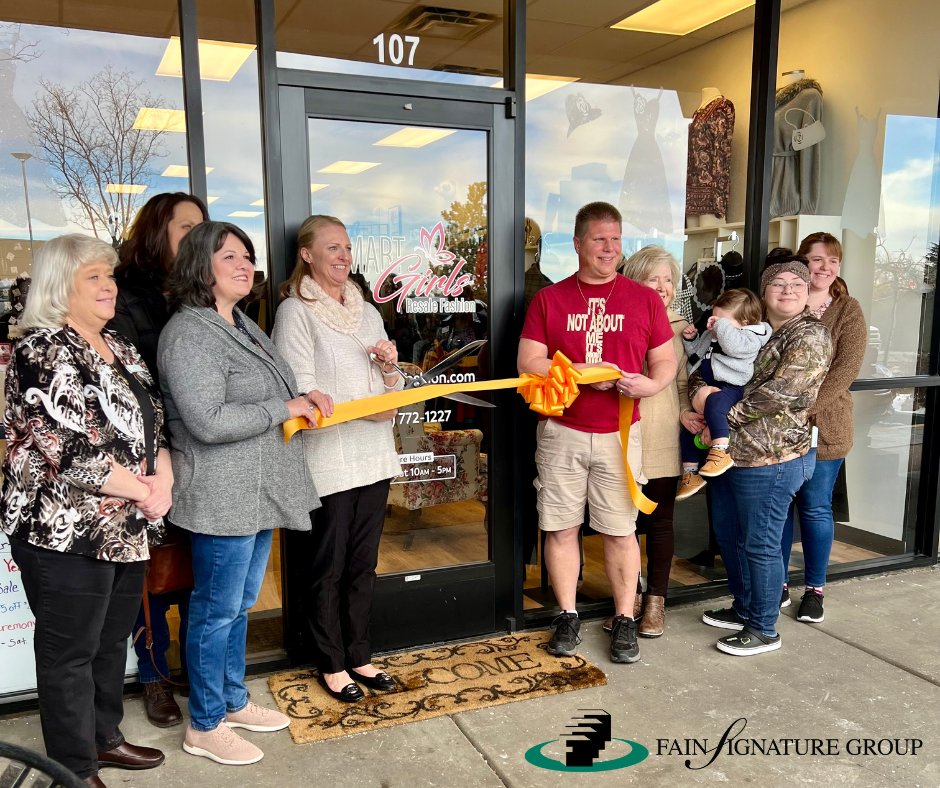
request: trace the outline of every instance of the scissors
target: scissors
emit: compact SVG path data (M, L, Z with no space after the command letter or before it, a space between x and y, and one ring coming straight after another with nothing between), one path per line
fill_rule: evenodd
M476 353L486 344L488 340L476 340L467 344L450 354L435 366L419 375L408 374L397 365L391 362L387 362L402 378L406 389L415 389L438 382L436 379L463 359ZM469 395L458 393L443 396L448 399L480 407L493 408L493 404ZM372 352L369 357L375 364L382 364Z

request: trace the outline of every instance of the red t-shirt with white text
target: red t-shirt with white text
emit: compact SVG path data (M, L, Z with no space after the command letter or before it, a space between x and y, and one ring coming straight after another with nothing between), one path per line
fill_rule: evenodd
M652 289L618 274L614 281L602 284L578 282L576 274L539 291L532 302L526 316L522 337L546 345L550 359L558 349L574 363L608 362L616 365L625 372L642 373L647 351L673 340L673 332L660 296ZM616 389L601 391L583 385L576 400L558 420L566 426L583 432L604 433L617 431L619 426L619 396ZM634 422L639 418L639 407L634 411Z

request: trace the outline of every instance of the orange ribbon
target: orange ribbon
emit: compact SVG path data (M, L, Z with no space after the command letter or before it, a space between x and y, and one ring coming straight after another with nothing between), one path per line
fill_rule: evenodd
M458 383L433 384L336 404L331 417L323 417L318 410L314 411L312 423L302 416L282 423L285 443L299 430L328 427L451 394L516 388L532 410L549 417L559 417L576 399L579 393L579 386L620 379L621 374L617 369L601 366L576 369L570 360L559 351L555 353L547 374L543 376L527 373L518 378ZM635 399L620 397L619 428L627 485L631 499L638 510L650 514L657 504L644 496L636 482L627 458L627 451Z

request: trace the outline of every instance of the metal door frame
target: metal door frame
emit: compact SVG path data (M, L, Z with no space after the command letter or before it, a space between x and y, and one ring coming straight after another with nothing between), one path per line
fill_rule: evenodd
M272 253L270 263L271 283L274 293L293 267L296 235L310 204L307 118L318 118L483 130L487 135L489 294L491 377L515 376L517 302L522 299L522 267L516 259L514 215L515 183L515 98L504 90L278 69L278 88L280 189L270 189L274 205L268 203ZM494 394L494 409L488 459L489 483L488 509L489 557L488 562L383 575L377 579L372 623L374 648L379 651L512 629L520 618L523 571L515 560L514 487L514 412L518 404L512 392ZM299 634L304 625L290 600L302 592L304 575L310 570L287 549L282 553L285 633L285 645L293 662L308 662L310 655Z

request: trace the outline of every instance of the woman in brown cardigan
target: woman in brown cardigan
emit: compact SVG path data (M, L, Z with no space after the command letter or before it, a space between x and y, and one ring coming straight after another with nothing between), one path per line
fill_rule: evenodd
M805 483L796 495L795 505L799 513L805 572L805 590L796 619L810 624L824 621L823 590L834 534L832 503L833 489L841 467L853 443L853 403L849 388L859 373L868 341L867 323L858 301L849 295L845 282L839 276L843 252L840 241L826 232L809 234L801 243L797 254L807 257L811 281L807 309L830 329L833 349L831 363L811 414L818 430L817 458L813 477ZM789 562L793 533L793 506L784 529L782 550L785 571ZM782 607L789 605L789 595L785 584Z
M665 614L664 608L674 549L673 516L676 490L680 475L679 444L680 417L696 433L704 427L703 417L693 411L687 396L687 364L681 333L689 324L670 308L675 297L675 284L680 280L680 270L675 258L662 247L650 245L643 248L625 261L622 271L625 276L658 292L664 303L674 334L674 347L679 363L675 383L654 396L643 400L641 414L643 426L643 473L648 480L643 493L659 505L651 515L639 514L637 522L637 533L646 532L647 574L647 590L641 605L638 593L633 616L639 620L638 635L653 638L663 635Z

